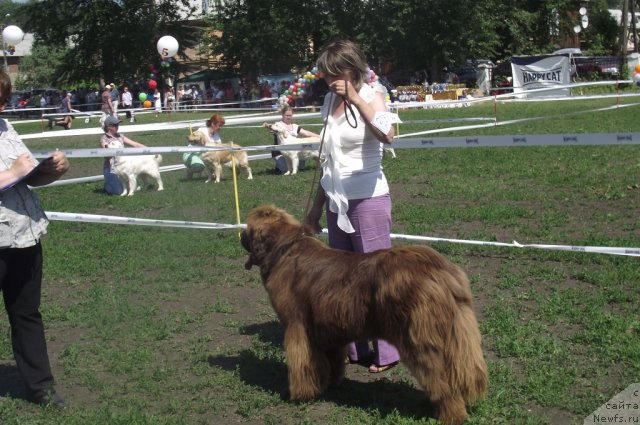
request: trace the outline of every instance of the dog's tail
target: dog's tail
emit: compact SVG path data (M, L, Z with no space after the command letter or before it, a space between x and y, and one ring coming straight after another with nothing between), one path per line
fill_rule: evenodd
M461 284L458 289L467 293L462 299L458 298L459 293L454 295L458 302L458 308L454 317L451 336L447 350L448 362L451 366L450 375L450 386L459 390L466 402L472 402L483 397L486 392L488 381L487 368L481 345L481 337L474 311L467 277L464 275L458 278Z
M158 163L156 164L160 165L162 161L162 156L160 154L156 154L155 156L154 154L154 160Z

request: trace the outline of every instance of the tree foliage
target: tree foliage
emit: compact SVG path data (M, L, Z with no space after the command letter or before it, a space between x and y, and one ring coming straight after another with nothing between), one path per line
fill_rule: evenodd
M221 0L206 21L208 26L205 31L196 31L192 25L185 25L179 10L189 12L189 0L31 0L24 8L24 30L35 33L37 46L46 46L63 55L60 61L47 61L46 57L33 59L37 66L55 67L50 75L33 69L28 79L51 78L51 83L42 82L38 85L70 85L82 81L138 81L144 79L150 65L157 65L160 60L154 45L161 35L170 34L179 39L181 49L200 44L202 53L221 58L227 69L252 79L261 74L305 71L311 67L322 46L336 37L352 39L362 45L372 67L385 73L425 70L435 79L444 66L457 67L472 59L504 60L513 56L543 54L568 45L576 36L572 29L578 22L577 11L581 3L576 0L482 0L284 0L279 0L276 6L271 0ZM579 35L583 45L598 54L613 54L617 35L615 23L606 10L612 0L590 0L589 5L590 28ZM0 0L0 12L5 5L6 0Z
M65 47L54 47L36 43L32 46L31 55L25 56L21 59L20 68L20 72L15 83L16 88L22 90L45 87L62 87L71 88L72 86L58 74L57 70L64 66L64 60L68 49Z
M579 2L572 0L525 0L517 2L506 0L485 0L481 2L473 0L279 0L277 9L264 0L227 0L212 14L211 27L222 30L222 34L210 41L211 53L225 57L229 66L246 75L287 72L310 66L322 45L334 37L350 38L362 45L372 65L378 69L409 70L425 69L435 76L445 66L463 65L467 59L489 59L496 61L516 55L530 55L548 53L563 46L574 36L573 28ZM606 10L607 0L594 0L590 2L593 39L599 42L599 51L611 49L614 44L610 30L606 30L612 21Z
M160 60L156 50L156 42L160 36L170 34L183 41L181 49L193 38L194 32L182 25L180 12L192 13L188 0L41 0L28 2L23 11L28 18L24 29L34 33L37 41L41 44L65 50L64 58L56 70L59 76L58 81L72 82L89 80L97 82L114 81L135 81L147 73L149 65L158 64Z

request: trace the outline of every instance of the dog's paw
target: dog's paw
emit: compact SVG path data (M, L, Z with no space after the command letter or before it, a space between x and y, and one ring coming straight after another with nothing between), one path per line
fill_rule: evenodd
M282 175L286 176L291 175L291 173L292 172L288 171Z

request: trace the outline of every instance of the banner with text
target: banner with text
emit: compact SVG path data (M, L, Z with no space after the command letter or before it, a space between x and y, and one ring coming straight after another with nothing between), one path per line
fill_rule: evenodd
M530 57L512 57L511 62L514 93L522 93L530 90L564 85L570 83L570 65L569 58L565 56L532 56ZM562 89L546 91L539 93L530 93L524 97L555 96L569 96L569 88Z

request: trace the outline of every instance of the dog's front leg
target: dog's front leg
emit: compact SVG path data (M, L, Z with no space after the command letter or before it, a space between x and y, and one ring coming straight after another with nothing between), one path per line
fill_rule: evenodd
M133 196L136 190L137 184L137 179L135 175L131 174L128 177L128 181L129 189L128 196Z
M214 166L215 178L215 182L218 183L219 183L221 178L222 172L222 166L220 163L216 163Z
M299 161L298 152L292 152L293 154L291 157L291 162L289 170L293 176L294 175L297 174L299 165Z

